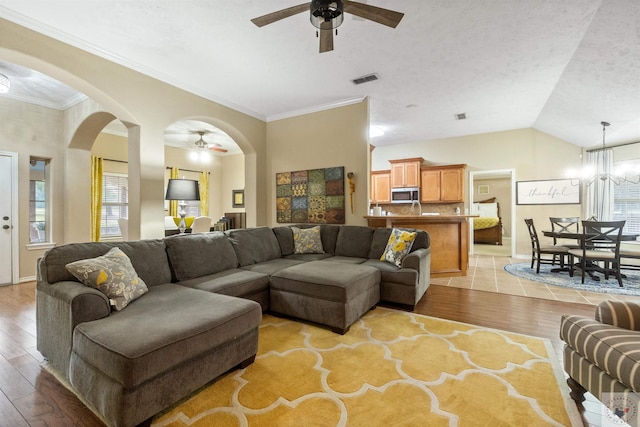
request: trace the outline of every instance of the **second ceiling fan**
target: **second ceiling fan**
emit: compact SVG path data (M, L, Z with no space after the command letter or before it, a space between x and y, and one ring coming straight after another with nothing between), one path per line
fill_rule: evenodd
M310 11L310 21L319 30L320 46L320 53L333 50L333 31L342 24L345 12L395 29L403 17L402 13L354 1L340 0L314 0L309 3L304 3L264 15L251 20L256 26L261 27L276 22L280 20L306 11Z

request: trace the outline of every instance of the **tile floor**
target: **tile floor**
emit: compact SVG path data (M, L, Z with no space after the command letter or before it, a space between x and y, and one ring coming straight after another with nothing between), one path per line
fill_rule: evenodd
M431 285L447 286L516 295L578 303L596 305L601 301L609 299L640 302L640 297L632 296L607 294L569 289L523 279L506 272L504 266L510 263L528 262L522 259L513 259L507 256L477 255L470 256L468 273L465 277L432 278Z

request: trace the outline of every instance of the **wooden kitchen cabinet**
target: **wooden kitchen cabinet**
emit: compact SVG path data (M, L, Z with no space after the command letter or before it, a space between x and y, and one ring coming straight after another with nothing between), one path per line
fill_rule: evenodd
M371 176L371 203L391 203L391 171L387 170L385 171L372 171Z
M412 159L391 160L391 184L392 188L420 187L420 169L424 159L420 158L410 158Z
M465 165L459 163L458 165L436 166L421 168L421 202L425 203L464 202L464 187L463 182Z

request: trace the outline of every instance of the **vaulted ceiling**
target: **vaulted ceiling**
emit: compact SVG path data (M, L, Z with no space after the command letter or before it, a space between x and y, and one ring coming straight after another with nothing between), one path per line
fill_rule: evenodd
M31 0L0 0L0 13L2 17L207 98L268 121L369 98L371 124L383 128L385 135L372 139L373 145L387 145L531 127L586 148L602 143L600 121L608 121L607 143L640 141L640 3L636 0L533 0L526 2L519 0L368 0L369 4L403 12L405 16L395 30L348 14L334 39L334 51L319 54L315 30L306 11L258 29L249 19L298 4L291 0L252 1L190 0L85 1L46 2ZM376 72L378 80L355 86L353 79ZM1 74L12 65L0 63ZM455 116L465 112L466 120L457 120Z

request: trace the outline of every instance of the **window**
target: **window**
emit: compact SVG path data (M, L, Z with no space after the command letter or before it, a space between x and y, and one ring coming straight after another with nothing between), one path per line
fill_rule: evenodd
M190 200L192 201L185 201L186 207L185 205L185 209L186 215L184 216L191 217L189 216L195 217L200 216L200 201L194 200Z
M625 226L623 232L628 233L640 233L640 184L631 182L623 181L618 185L614 185L613 198L613 220L626 220ZM614 163L614 170L620 169L629 170L640 170L640 159L635 160Z
M108 173L104 173L102 187L102 202L101 229L100 231L101 237L117 237L121 236L118 219L123 218L128 218L128 177L122 174Z
M29 181L29 211L30 243L44 243L49 241L49 212L48 203L49 205L48 189L49 159L43 159L32 157L30 158Z

